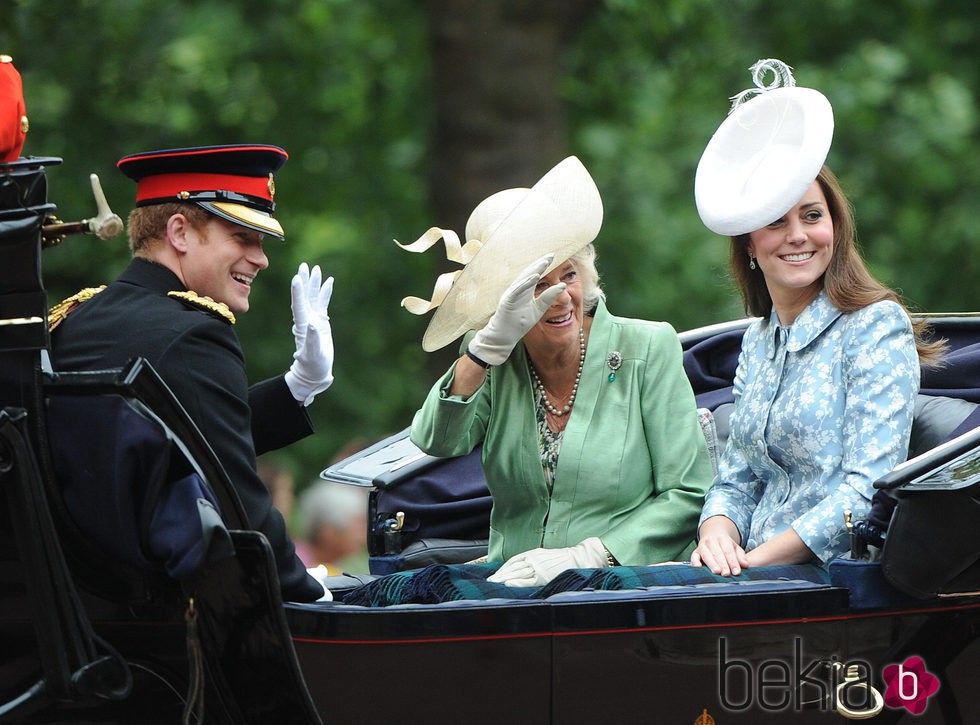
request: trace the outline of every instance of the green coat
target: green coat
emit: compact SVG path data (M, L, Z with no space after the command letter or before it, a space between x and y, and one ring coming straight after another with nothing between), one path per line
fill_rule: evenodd
M493 498L488 559L497 562L534 547L557 548L571 546L590 536L598 536L621 565L641 565L683 558L692 546L705 491L712 481L712 467L698 420L693 392L682 366L682 351L674 329L667 323L612 317L600 300L594 319L578 394L564 434L552 493L546 487L537 440L533 388L522 342L503 365L491 369L482 387L467 399L448 395L455 365L434 385L413 422L411 438L425 452L438 456L463 456L484 440L483 468ZM624 362L610 383L607 355L618 350Z

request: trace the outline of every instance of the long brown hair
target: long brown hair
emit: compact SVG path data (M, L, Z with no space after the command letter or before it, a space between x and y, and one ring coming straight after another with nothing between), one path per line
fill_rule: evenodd
M908 309L898 293L875 279L868 270L858 248L852 205L844 193L837 178L828 167L824 165L816 179L825 195L834 228L832 257L821 283L831 303L843 312L852 312L883 300L890 300L898 304L908 313ZM761 269L750 269L747 249L750 239L749 233L731 237L729 271L741 295L746 312L751 315L767 317L771 314L773 303ZM946 349L945 340L930 340L927 322L913 322L913 328L920 364L932 367L937 366Z

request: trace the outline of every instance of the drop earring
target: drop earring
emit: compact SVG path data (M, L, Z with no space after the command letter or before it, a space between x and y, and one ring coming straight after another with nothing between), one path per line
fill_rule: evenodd
M750 254L749 257L749 266L751 270L755 270L757 265L756 265L754 256Z

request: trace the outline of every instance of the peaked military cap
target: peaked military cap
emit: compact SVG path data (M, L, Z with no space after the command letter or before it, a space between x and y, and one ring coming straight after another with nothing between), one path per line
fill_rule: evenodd
M219 217L248 228L282 239L284 235L280 222L273 218L275 187L274 176L289 157L279 146L253 144L182 148L142 152L123 157L117 164L124 174L137 182L136 207L182 201L195 203Z

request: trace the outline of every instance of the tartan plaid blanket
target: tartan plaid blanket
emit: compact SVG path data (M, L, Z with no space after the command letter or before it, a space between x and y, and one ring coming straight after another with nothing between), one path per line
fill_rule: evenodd
M600 569L575 569L562 572L550 583L538 591L543 598L564 591L641 589L659 586L678 586L714 583L749 581L799 580L822 584L829 584L829 575L824 568L811 564L766 566L743 570L739 575L726 577L714 574L705 567L695 567L685 564L629 567L625 566Z
M482 600L497 598L518 599L529 599L537 592L537 588L510 587L487 581L487 577L496 571L502 563L448 565L436 564L419 569L397 572L383 576L345 594L342 600L344 604L352 604L370 607L380 607L405 603L428 604L471 599Z
M513 599L540 600L565 591L642 589L659 586L675 586L725 582L771 580L801 580L821 584L830 583L826 569L810 564L760 567L744 570L739 576L725 577L711 573L706 567L693 567L686 564L566 570L544 587L511 587L487 581L487 577L497 570L501 562L483 564L431 565L422 569L398 572L381 577L345 594L341 601L345 604L373 607L382 607L397 604L431 604L463 600Z

